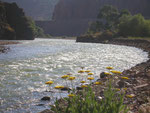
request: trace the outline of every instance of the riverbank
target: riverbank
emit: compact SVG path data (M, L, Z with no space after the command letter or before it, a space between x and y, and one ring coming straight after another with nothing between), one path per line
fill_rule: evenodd
M12 41L14 42L10 41L0 41L0 54L3 53L5 53L9 51L10 49L11 48L4 46L7 45L14 44L18 44L20 42L16 42Z
M125 99L124 103L128 106L130 113L150 113L150 68L149 70L150 64L150 60L147 60L147 61L140 64L138 64L130 69L126 70L123 71L123 75L129 77L130 79L125 83L127 84L123 85L126 89L127 87L126 94L131 94L135 96L132 98L125 98ZM116 39L112 40L103 42L98 42L101 43L109 44L122 45L136 47L145 51L148 52L148 57L150 57L150 43L148 40L132 39ZM91 84L91 86L94 92L95 92L95 96L98 97L103 93L103 90L101 85L97 85ZM123 83L119 82L117 82L117 88L121 89ZM105 77L104 80L101 76L101 78L96 81L98 81L104 83L105 81ZM64 102L62 98L59 102L60 102L60 106L64 106ZM53 113L52 111L46 110L42 112L40 113Z
M138 64L130 69L126 70L123 71L123 75L128 76L130 78L130 82L129 80L126 85L127 91L126 93L135 95L135 97L130 100L127 100L126 98L125 102L128 106L129 107L131 112L134 113L150 113L150 59L140 64ZM145 51L148 53L148 58L150 58L150 41L146 40L138 39L116 39L105 42L101 42L99 43L111 44L118 45L122 45L136 47ZM93 88L96 93L97 96L101 91L99 86L92 85L92 90ZM118 88L121 88L121 84L122 83L118 84ZM101 81L101 79L100 79L97 81Z

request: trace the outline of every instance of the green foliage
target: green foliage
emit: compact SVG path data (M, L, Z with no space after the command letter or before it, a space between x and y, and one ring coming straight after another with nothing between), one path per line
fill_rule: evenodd
M105 21L106 22L105 25L104 29L112 29L114 26L116 21L117 21L119 14L118 9L117 9L114 7L110 5L106 5L101 9L100 10L100 11L98 15L98 19L101 19Z
M114 90L113 89L111 84L111 82L105 90L104 93L104 98L100 100L97 100L94 93L90 87L88 87L88 89L82 91L81 94L77 94L76 96L69 98L64 99L68 102L66 103L68 103L66 107L60 107L59 104L58 99L55 104L55 105L56 106L51 109L57 113L120 113L122 110L122 113L127 113L128 110L127 109L125 105L123 104L124 96L123 94L116 94L118 93Z
M34 37L45 37L43 29L37 26L36 25L34 21L30 18L28 16L28 20L30 27L29 25L30 29L32 29Z
M91 23L89 29L88 30L88 34L93 34L102 30L103 30L104 26L102 22L98 21Z
M122 16L127 15L125 16L130 15L130 12L128 10L124 9L119 12L118 9L110 5L105 5L104 7L100 9L99 13L97 18L100 20L97 21L92 23L89 28L88 33L94 33L102 31L109 30L115 32L117 31L117 28L120 21L119 21Z
M120 18L120 22L118 26L118 34L125 37L129 36L138 37L138 36L141 37L149 37L150 35L150 20L145 20L143 16L140 14L138 14L133 16L129 15L125 15Z
M123 16L124 15L131 15L131 14L127 9L123 9L120 11L119 18Z
M119 12L115 7L108 5L107 5L100 9L98 16L99 21L92 23L89 29L88 33L95 34L93 33L100 32L111 31L115 34L113 35L127 37L129 36L134 37L150 37L150 20L145 20L143 16L140 14L139 14L132 16L128 10L124 9Z

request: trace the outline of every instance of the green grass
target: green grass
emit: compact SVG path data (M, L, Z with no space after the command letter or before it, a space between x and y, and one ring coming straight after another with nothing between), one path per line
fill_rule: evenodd
M57 99L55 103L55 106L51 107L53 108L51 109L57 113L121 113L127 113L128 109L127 109L126 105L123 104L124 98L124 94L118 93L117 92L112 86L109 82L104 92L104 96L103 98L98 100L98 99L95 95L91 87L90 86L86 89L82 90L80 94L76 94L75 96L70 98L66 98L65 101L67 102L67 106L59 106L60 103Z

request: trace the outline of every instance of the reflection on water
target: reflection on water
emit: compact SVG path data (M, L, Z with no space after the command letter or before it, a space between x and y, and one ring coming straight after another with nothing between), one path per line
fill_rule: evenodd
M99 77L99 72L106 71L105 67L109 66L113 66L116 70L122 71L131 67L148 59L147 53L139 49L132 47L121 46L111 45L98 44L82 43L77 43L73 40L59 40L37 39L34 41L24 41L20 44L14 45L9 45L11 49L10 53L4 54L0 54L0 112L10 113L11 112L16 113L27 112L31 112L35 113L49 107L49 102L41 102L40 99L41 97L50 95L49 92L45 92L46 88L45 82L51 80L55 81L55 84L52 86L58 85L65 84L63 80L59 77L67 73L71 73L79 77L75 80L75 84L78 85L78 80L81 79L77 73L81 66L91 70L95 73L95 76ZM44 104L44 106L36 106L39 104ZM56 93L54 97L58 96ZM66 96L65 92L63 95Z

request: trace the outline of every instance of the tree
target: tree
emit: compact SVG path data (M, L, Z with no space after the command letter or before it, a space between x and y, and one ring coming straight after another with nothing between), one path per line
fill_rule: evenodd
M104 21L105 23L105 28L103 29L114 29L115 25L114 24L118 18L119 14L118 10L114 7L110 5L106 5L101 9L100 10L100 11L98 15L98 19L100 19Z
M118 26L118 34L125 37L131 36L136 37L140 37L138 36L143 37L149 37L150 35L150 20L145 20L143 16L140 14L138 14L133 16L129 15L125 15L120 18L120 22Z

